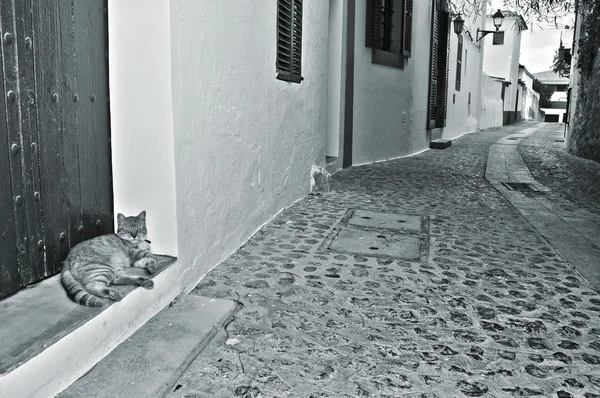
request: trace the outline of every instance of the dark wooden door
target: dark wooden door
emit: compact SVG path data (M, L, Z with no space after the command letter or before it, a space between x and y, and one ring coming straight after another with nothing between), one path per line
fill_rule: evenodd
M13 2L2 0L0 21L3 91L0 114L1 131L0 174L2 189L0 193L0 262L0 298L9 295L22 287L59 272L62 262L70 248L81 241L113 230L113 214L108 97L107 28L106 0L21 0Z
M432 20L430 49L431 53L430 64L430 69L427 129L440 128L446 126L448 87L450 36L450 14L447 10L447 4L445 0L432 0Z

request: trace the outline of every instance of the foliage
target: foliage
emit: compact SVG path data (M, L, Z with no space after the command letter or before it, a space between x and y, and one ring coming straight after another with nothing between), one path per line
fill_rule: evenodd
M581 28L581 35L579 42L578 60L576 65L587 78L592 71L600 41L600 1L596 0L502 0L502 8L512 10L523 16L530 29L537 23L555 23L558 27L558 21L566 17L572 16L579 11L585 16ZM491 5L491 0L447 0L453 5L453 9L467 16L480 15L484 5L487 4L489 9Z
M583 72L581 73L588 78L593 69L595 59L598 52L598 48L600 41L600 4L594 3L587 5L582 4L580 10L583 17L583 22L581 28L581 35L579 41L579 45L577 67Z
M555 90L555 88L551 86L546 85L537 79L533 79L532 89L540 94L540 107L545 108L550 107L550 101L551 97Z
M568 60L560 58L558 50L555 53L553 60L552 66L552 70L560 76L563 77L569 78L570 76L571 63L566 61Z

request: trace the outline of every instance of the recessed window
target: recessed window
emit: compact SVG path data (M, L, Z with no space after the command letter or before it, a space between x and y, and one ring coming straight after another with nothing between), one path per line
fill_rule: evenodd
M503 45L504 43L504 33L506 32L494 32L493 35L493 45Z
M375 63L394 67L403 68L405 60L411 57L412 41L412 20L413 0L367 0L366 42L366 46L372 48L373 51L372 62Z
M461 86L462 68L462 63L463 41L463 37L462 35L458 35L458 43L457 56L456 77L455 91L460 91Z
M277 79L295 83L300 83L303 79L301 74L302 52L302 0L278 0L277 41L276 66Z

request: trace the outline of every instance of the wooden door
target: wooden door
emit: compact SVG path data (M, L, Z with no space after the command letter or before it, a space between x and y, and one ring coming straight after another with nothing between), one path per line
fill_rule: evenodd
M0 196L0 247L2 251L0 269L0 297L6 296L29 284L58 273L70 247L85 239L113 231L113 215L108 96L107 34L106 0L23 0L12 2L2 0L0 19L3 89L0 116L1 125L0 174L2 189Z
M431 129L445 127L446 123L447 110L449 60L450 38L450 14L447 10L447 6L446 1L440 0L432 0L432 15L431 38L430 49L431 53L430 60L430 71L429 88L427 129Z

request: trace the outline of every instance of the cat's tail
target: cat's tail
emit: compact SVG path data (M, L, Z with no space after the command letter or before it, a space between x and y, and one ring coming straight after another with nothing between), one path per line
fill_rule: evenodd
M72 299L75 302L82 305L93 307L99 307L103 305L104 301L97 297L86 291L84 287L76 280L68 269L62 270L61 279L62 283L67 293L68 297Z

